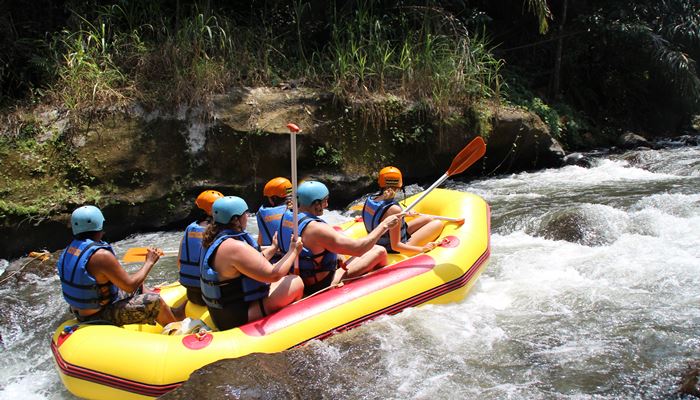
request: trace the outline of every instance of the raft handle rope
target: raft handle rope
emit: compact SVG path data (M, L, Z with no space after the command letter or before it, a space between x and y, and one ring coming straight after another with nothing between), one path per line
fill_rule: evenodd
M35 260L39 260L40 265L49 259L51 254L46 250L40 252L30 252L28 255L31 259L24 263L20 268L16 270L11 272L8 276L1 280L0 281L0 286L6 282L15 275L20 272L28 265Z

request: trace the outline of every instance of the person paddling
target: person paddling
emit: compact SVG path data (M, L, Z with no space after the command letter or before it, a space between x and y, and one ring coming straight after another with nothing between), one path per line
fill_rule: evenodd
M179 272L179 282L186 288L188 301L198 305L204 306L205 304L201 294L199 264L202 251L202 240L203 234L206 228L211 222L212 205L218 199L224 197L223 193L213 190L205 190L199 194L195 201L196 206L201 210L201 216L195 221L188 225L181 240L178 256Z
M201 287L204 300L212 318L219 330L230 329L264 317L301 298L303 291L303 281L296 275L287 275L302 247L301 240L297 240L280 260L273 265L260 251L259 246L245 230L248 219L248 206L242 198L234 196L227 196L215 201L212 208L213 223L207 227L203 237L204 254L200 264ZM271 245L272 250L277 250Z
M409 256L432 250L438 243L433 241L439 236L443 228L443 223L428 216L424 216L409 212L406 216L415 218L396 226L378 240L377 244L386 248L389 253L401 253ZM384 219L402 212L402 208L395 199L397 191L403 188L403 183L401 171L397 167L389 166L380 170L378 177L380 192L367 198L363 207L362 216L365 227L368 232L376 228Z
M145 262L141 269L130 275L119 263L111 246L102 240L104 235L103 226L105 219L100 209L89 204L75 209L71 216L71 224L73 240L61 254L57 263L57 271L60 278L63 296L75 316L80 322L105 321L120 326L130 324L159 324L163 326L182 318L176 318L171 309L157 293L141 293L144 281L160 257L159 251L152 247L148 249Z
M398 226L401 215L397 214L387 218L365 237L360 239L349 238L336 231L320 217L328 206L329 191L323 183L316 181L306 181L298 186L297 194L299 207L298 224L298 232L304 244L299 260L299 270L292 272L301 276L305 285L304 295L309 295L339 282L347 273L347 277L355 277L387 264L387 253L383 247L375 245L376 241L393 226ZM288 249L294 228L292 210L287 210L280 222L278 237L281 252ZM346 264L339 260L338 253L354 257Z

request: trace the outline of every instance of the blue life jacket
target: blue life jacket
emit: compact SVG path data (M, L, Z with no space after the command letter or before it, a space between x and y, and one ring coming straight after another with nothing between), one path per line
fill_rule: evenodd
M267 297L270 285L266 283L255 280L243 274L235 278L222 281L212 265L213 258L220 245L226 240L230 238L243 241L260 252L260 247L247 232L238 232L226 229L220 232L215 239L211 246L205 249L200 265L200 285L202 292L202 297L207 305L209 307L221 309L229 304L241 301L250 302Z
M106 249L114 254L112 247L104 241L96 242L90 239L80 240L74 239L63 252L57 263L57 269L60 279L64 299L75 309L99 309L113 301L119 289L110 282L98 284L94 276L89 273L86 268L90 258L98 249Z
M368 233L377 227L380 223L384 215L390 207L396 204L400 206L395 200L389 200L375 201L371 195L367 199L363 208L362 216L365 227ZM388 231L377 240L377 244L383 246L388 250L395 253L395 251L391 247L390 234ZM410 237L408 233L408 226L404 219L402 223L400 235L400 242L406 243Z
M325 250L318 254L314 254L304 246L299 256L299 274L302 278L314 276L319 272L326 271L336 271L338 264L338 257L336 253ZM288 251L293 234L293 211L287 210L281 220L278 230L278 240L281 252L284 254ZM301 211L298 215L298 230L300 238L308 224L315 221L323 223L327 223L320 218ZM317 258L322 256L321 260L317 262Z
M268 246L272 244L272 238L279 224L279 221L287 208L286 204L274 207L269 207L261 206L257 212L256 217L259 230L259 234L262 240L261 244L264 246Z
M196 221L188 225L181 240L179 256L179 282L186 287L200 287L200 274L199 263L202 251L202 242L203 234L206 228L202 226Z

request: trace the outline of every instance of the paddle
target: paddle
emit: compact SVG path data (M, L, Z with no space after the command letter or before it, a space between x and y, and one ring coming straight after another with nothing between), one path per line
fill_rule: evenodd
M419 213L418 215L431 217L432 218L436 220L440 220L448 222L456 222L460 224L463 224L465 219L463 218L457 218L434 215Z
M426 216L430 217L434 219L446 221L451 222L457 222L462 223L464 222L464 218L455 218L436 215L427 214L421 213L417 213L417 215L422 216ZM352 206L348 209L351 211L360 211L364 208L364 204L357 204Z
M297 167L296 144L296 133L300 132L300 128L296 124L288 123L287 126L290 132L291 171L292 185L292 195L293 217L293 236L290 242L290 247L296 242L298 235L298 215L297 192ZM295 260L293 269L298 271L298 256Z
M140 262L144 262L148 251L148 247L137 247L133 248L129 248L121 260L126 263ZM164 250L161 257L177 256L178 251L176 250Z
M455 157L447 171L416 200L403 211L408 212L427 196L430 192L445 181L449 177L461 173L477 161L485 154L486 149L486 145L481 137L476 137L459 152Z

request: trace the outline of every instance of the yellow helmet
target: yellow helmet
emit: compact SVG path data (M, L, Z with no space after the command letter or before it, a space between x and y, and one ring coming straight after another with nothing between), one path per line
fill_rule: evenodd
M280 198L284 198L291 194L292 190L292 186L291 182L287 179L282 177L276 177L267 182L264 188L263 194L267 197L271 197L275 196Z
M401 171L397 168L392 166L388 166L380 170L378 178L378 181L380 188L391 187L395 187L399 188L403 186L402 177Z
M212 215L212 206L215 201L220 198L224 197L223 193L213 190L206 190L200 193L194 203L201 209L207 213L207 215Z

